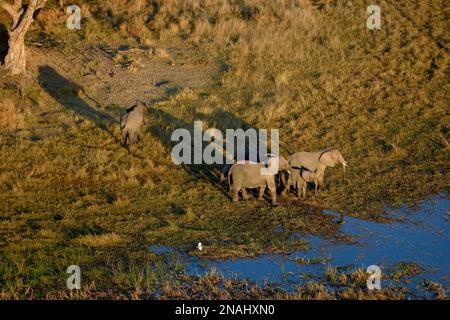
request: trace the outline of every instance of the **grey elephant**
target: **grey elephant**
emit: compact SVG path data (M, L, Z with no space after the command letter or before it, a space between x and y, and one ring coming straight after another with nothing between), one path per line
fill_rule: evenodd
M259 162L267 164L270 160L275 158L278 157L279 163L279 165L278 172L282 172L288 169L289 165L288 161L281 155L278 156L273 154L267 154L262 157ZM228 173L231 168L236 161L235 160L233 164L225 164L225 165L221 173L220 179L220 183L224 181L228 175Z
M287 171L288 170L290 166L288 161L284 157L280 155L279 158L279 170L277 175L276 175L278 178L278 185L281 185L282 183L282 177L283 173Z
M302 167L312 172L316 173L318 181L318 187L323 190L324 184L324 177L325 171L327 167L333 167L340 162L343 166L343 172L345 177L345 169L348 163L337 149L331 148L316 152L298 152L293 155L289 160L289 165L292 167Z
M304 199L306 196L307 182L313 182L315 186L315 190L316 194L319 183L317 174L302 167L289 167L281 176L282 183L285 187L281 194L284 195L290 191L290 187L293 186L297 191L297 196L300 200L300 196L301 192Z
M271 194L272 204L277 206L276 195L276 187L274 174L272 174L270 166L274 166L272 164L266 165L262 163L258 163L247 161L239 161L231 167L228 173L228 181L230 189L233 193L233 201L239 201L239 192L241 191L243 199L247 201L248 197L246 192L246 188L252 189L255 188L259 188L259 200L263 200L263 198L266 187L268 188Z
M125 114L121 117L120 126L124 140L124 144L127 148L131 154L131 147L135 142L140 140L140 132L141 128L145 123L145 113L148 107L145 103L139 102L135 105L127 109Z

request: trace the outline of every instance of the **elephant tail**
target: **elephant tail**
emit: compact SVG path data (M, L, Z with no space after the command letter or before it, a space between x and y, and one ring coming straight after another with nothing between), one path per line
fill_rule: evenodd
M124 132L124 143L123 141L124 146L128 146L130 143L130 137L128 132Z
M232 171L233 167L232 166L228 172L227 177L229 189L229 191L231 191L231 187Z

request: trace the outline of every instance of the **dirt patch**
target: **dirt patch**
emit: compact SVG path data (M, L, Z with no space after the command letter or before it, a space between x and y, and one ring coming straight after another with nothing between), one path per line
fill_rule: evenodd
M160 55L162 48L140 47L109 47L93 46L80 49L78 54L72 56L51 50L31 50L30 68L45 88L49 88L51 96L60 95L62 100L56 99L63 105L74 95L80 96L85 95L85 103L95 109L107 108L114 109L114 107L123 108L134 104L137 100L148 101L155 101L163 99L185 88L195 88L207 84L213 74L219 70L214 63L197 53L193 54L192 48L185 47L173 47L164 49L165 55ZM69 104L78 103L73 101L68 101Z

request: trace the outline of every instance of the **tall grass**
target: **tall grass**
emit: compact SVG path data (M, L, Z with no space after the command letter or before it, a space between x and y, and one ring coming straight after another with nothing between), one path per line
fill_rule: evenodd
M450 155L448 62L446 1L382 2L382 29L374 32L366 29L366 1L176 0L141 1L107 0L102 2L78 1L82 9L82 31L69 32L65 26L65 8L54 0L40 13L27 38L29 46L45 55L56 48L70 56L80 54L80 47L132 45L151 50L161 59L172 59L170 53L161 48L189 45L193 55L202 50L221 71L207 87L187 89L155 106L165 117L150 113L143 141L138 145L143 158L131 157L113 138L91 121L66 110L37 85L30 84L22 94L5 75L0 74L1 127L0 148L2 159L0 166L0 298L49 297L75 298L148 297L150 291L164 288L165 297L184 297L195 288L199 297L207 297L212 277L181 281L167 274L152 273L146 268L165 262L148 251L148 245L186 245L186 252L217 258L257 255L266 252L285 252L291 233L311 233L332 238L340 228L320 208L334 209L360 216L371 216L373 210L414 201L431 193L448 190ZM281 150L286 157L299 150L315 150L333 146L340 150L350 165L347 180L342 182L338 170L329 169L326 174L327 190L303 203L288 199L278 209L255 201L233 204L221 187L171 164L167 141L175 126L188 126L198 119L220 129L241 127L280 128ZM64 271L70 263L83 266L84 292L71 296L65 290ZM293 298L327 298L333 296L320 284L310 284ZM220 297L249 297L249 292L238 287L237 292L221 292ZM10 22L7 15L0 9L0 24L7 26ZM364 298L360 291L352 289L345 297ZM200 253L194 247L201 240L206 248ZM351 277L335 275L336 279L347 283ZM272 231L281 224L286 231L278 234ZM31 112L22 112L17 106L27 106ZM271 292L254 296L275 296Z
M448 189L450 149L448 144L450 116L448 106L448 50L442 43L445 32L445 2L436 2L416 8L408 5L403 7L390 2L382 4L383 20L382 30L369 31L365 24L367 17L365 1L332 1L324 3L313 1L211 1L170 1L161 3L157 14L150 24L160 38L182 36L181 25L190 25L190 32L187 39L205 48L227 66L217 86L206 100L203 96L173 103L174 111L181 104L195 105L188 110L220 110L232 113L254 127L281 129L281 149L288 155L295 151L320 149L332 146L340 149L350 162L350 179L346 187L354 195L345 202L345 207L336 203L346 197L343 187L333 191L339 198L331 196L326 202L340 209L360 209L370 204L383 206L433 192ZM434 12L427 18L415 22L418 13L426 10ZM215 124L223 122L222 118L212 119ZM331 176L330 181L337 183L337 176Z

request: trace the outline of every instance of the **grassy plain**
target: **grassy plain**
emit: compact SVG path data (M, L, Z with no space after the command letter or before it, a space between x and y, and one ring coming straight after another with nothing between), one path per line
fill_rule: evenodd
M171 265L147 249L152 245L178 246L187 253L213 259L252 256L267 252L286 252L308 249L307 241L290 242L292 233L337 236L338 226L320 212L325 208L368 219L380 218L381 209L411 203L433 193L448 190L450 157L449 63L448 7L445 1L382 1L382 30L366 30L366 1L277 1L263 0L233 1L107 1L82 1L83 26L80 32L67 32L63 8L54 0L40 13L28 36L31 79L12 79L0 69L0 298L152 298L157 291L164 298L194 297L351 298L378 298L399 296L388 291L373 296L349 279L339 290L330 292L321 284L312 284L291 295L256 287L248 292L246 284L212 275L194 279L182 273L183 265ZM170 133L177 127L192 128L193 120L201 120L210 128L280 128L282 154L287 156L296 151L338 147L350 165L345 183L338 168L327 170L327 188L317 196L308 191L308 201L297 201L293 195L281 200L281 206L275 208L254 199L232 204L225 185L218 185L219 166L175 166L170 159ZM148 116L143 140L133 157L121 146L117 118L129 101L140 100L155 101ZM65 268L74 263L83 269L83 291L73 294L67 293ZM4 39L9 20L5 12L0 10L0 39ZM148 65L151 78L137 78ZM203 242L206 248L199 253L194 244ZM138 56L120 47L138 50ZM146 94L142 87L157 88ZM271 232L280 225L283 232ZM111 56L103 54L113 47Z

